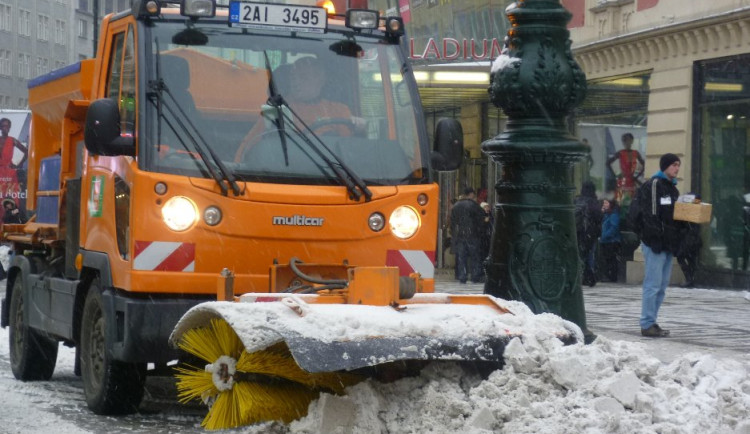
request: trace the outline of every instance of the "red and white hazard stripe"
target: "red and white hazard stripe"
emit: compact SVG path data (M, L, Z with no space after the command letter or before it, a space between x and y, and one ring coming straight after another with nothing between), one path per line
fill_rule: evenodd
M165 271L194 272L195 266L195 243L147 241L135 241L135 252L133 262L133 269L138 270Z
M386 266L398 266L400 276L407 276L412 273L416 272L420 274L422 278L434 278L434 273L435 267L434 263L435 259L435 251L407 250L388 250L386 258Z

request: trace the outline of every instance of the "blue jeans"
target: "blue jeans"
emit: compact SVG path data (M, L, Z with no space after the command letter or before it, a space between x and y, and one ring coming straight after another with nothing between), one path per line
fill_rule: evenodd
M655 253L649 247L642 243L641 246L645 261L645 272L642 291L642 310L640 320L640 325L641 329L647 329L657 322L658 312L665 296L666 289L670 281L673 255L668 252Z

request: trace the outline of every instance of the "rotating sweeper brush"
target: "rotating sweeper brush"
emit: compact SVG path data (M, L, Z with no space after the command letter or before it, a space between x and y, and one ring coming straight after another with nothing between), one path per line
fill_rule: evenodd
M419 293L420 277L399 278L398 269L389 267L345 267L347 278L340 289L315 289L322 286L331 287L330 282L312 283L300 292L247 293L228 301L207 302L194 307L179 321L171 337L173 344L207 362L206 367L180 367L177 377L181 400L201 399L211 407L202 425L209 429L225 428L271 420L290 421L305 415L309 404L321 392L343 393L346 386L373 376L392 379L402 372L405 365L418 367L429 361L441 360L481 362L501 366L504 347L513 337L522 337L529 328L552 333L564 341L580 340L580 330L571 323L551 314L535 315L521 303L504 301L490 296ZM271 281L283 274L283 270L271 269Z

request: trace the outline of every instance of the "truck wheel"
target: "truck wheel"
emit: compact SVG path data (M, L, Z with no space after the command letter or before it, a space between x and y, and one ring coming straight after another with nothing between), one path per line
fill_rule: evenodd
M56 363L58 350L58 342L29 327L24 313L25 295L22 275L18 275L14 281L10 307L9 330L9 339L11 368L15 378L23 381L46 380L50 379L54 371Z
M126 414L136 412L143 396L145 379L145 364L121 362L113 359L107 350L107 323L104 312L101 294L98 282L94 282L89 291L84 306L81 328L80 349L80 363L83 386L88 406L94 413L103 415Z

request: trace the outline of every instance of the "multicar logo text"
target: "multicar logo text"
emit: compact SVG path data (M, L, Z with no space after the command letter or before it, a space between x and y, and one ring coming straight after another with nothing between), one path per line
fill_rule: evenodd
M309 217L302 215L294 215L289 217L275 216L272 219L273 225L303 226L322 226L324 222L324 218L314 217Z

